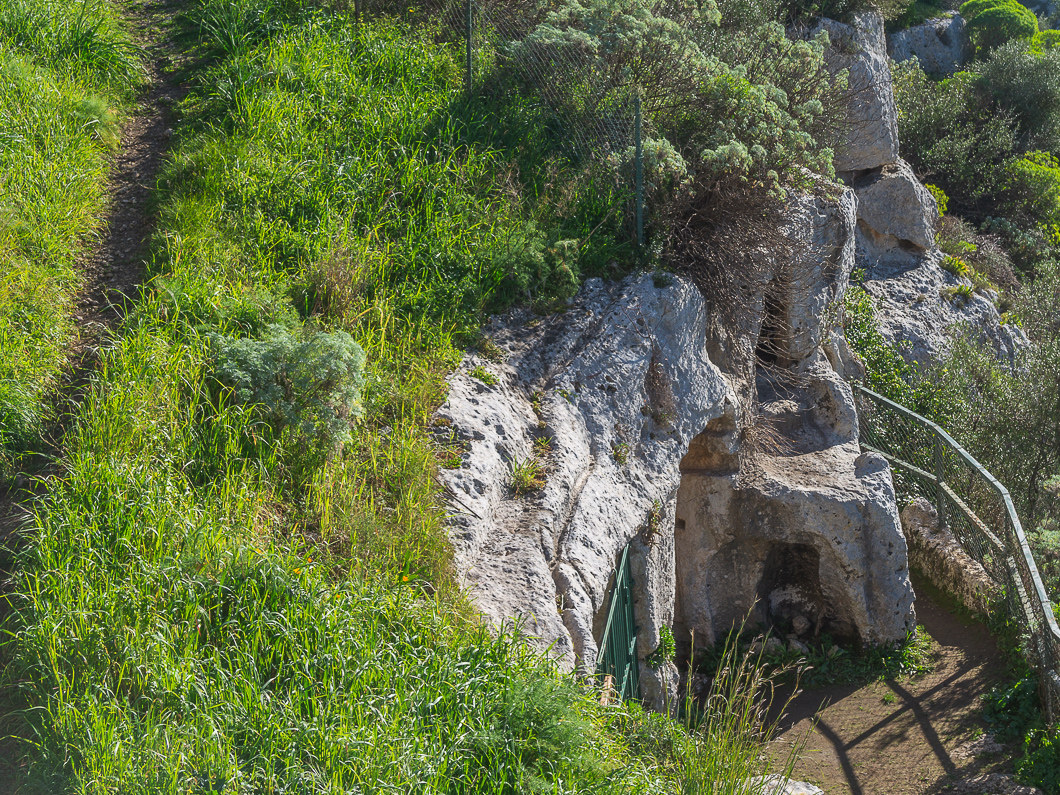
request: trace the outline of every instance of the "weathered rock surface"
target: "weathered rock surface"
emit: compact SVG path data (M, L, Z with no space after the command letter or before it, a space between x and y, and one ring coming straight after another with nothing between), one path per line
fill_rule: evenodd
M766 263L736 329L718 330L719 316L694 285L679 277L656 281L650 276L631 277L614 285L590 279L566 312L541 319L524 311L494 320L486 332L507 355L502 363L469 355L450 379L449 398L437 415L439 441L462 446L461 466L441 472L450 497L451 531L458 569L477 606L497 625L516 620L566 667L593 670L605 623L613 572L623 547L629 543L640 660L658 648L662 625L708 646L761 595L764 607L757 618L788 634L791 643L825 629L870 643L900 639L912 617L912 595L889 471L882 460L860 454L852 393L830 362L844 360L834 324L854 259L856 201L851 190L839 188L836 198L794 198L786 222L793 237L805 243L806 256L780 278L779 265ZM640 665L642 695L658 709L676 692L676 669L669 664L653 669ZM541 490L516 498L510 487L513 468L538 454L547 473ZM761 341L769 331L772 361L764 364ZM534 453L541 438L550 440L550 451Z
M834 163L837 172L861 171L896 162L899 157L897 118L883 20L877 11L865 11L855 15L854 24L850 25L823 18L810 33L811 37L823 29L828 32L831 45L827 54L827 64L833 73L846 69L849 75L849 114L852 126L847 139L837 150Z
M965 552L950 530L940 528L936 508L924 498L918 498L903 509L900 515L902 527L909 547L909 565L918 570L935 586L954 597L973 613L985 616L989 615L991 602L998 592L998 588L982 566Z
M992 774L982 774L965 779L952 785L952 790L959 795L1044 795L1043 791L1035 787L1019 784L1011 775L994 773Z
M914 175L910 166L902 159L852 178L851 184L858 198L858 214L859 230L877 250L888 250L904 245L926 250L934 245L935 226L939 216L936 200Z
M777 774L754 777L747 782L751 785L748 789L749 792L759 792L763 795L824 795L824 791L814 785L804 782L796 781Z
M1024 332L1015 325L1001 324L999 312L988 295L974 293L967 299L949 297L946 292L968 282L944 270L940 265L944 255L936 249L925 255L899 251L881 252L860 241L858 263L866 272L865 289L876 299L881 333L907 360L925 366L944 355L950 344L950 334L963 328L968 329L1003 360L1011 363L1018 352L1029 344Z
M924 71L934 75L949 76L959 69L972 54L965 28L965 20L953 11L946 15L900 31L887 37L888 53L895 62L902 62L916 58Z
M778 366L758 367L754 388L759 406L754 435L761 438L757 455L746 457L737 416L721 414L693 441L682 463L675 535L678 604L675 635L687 639L693 632L699 646L746 620L769 624L780 633L810 638L824 631L871 644L902 638L913 619L913 595L906 568L906 545L900 527L889 468L881 457L861 453L857 440L857 419L850 387L835 371L824 353L830 340L823 307L841 299L854 257L854 202L849 190L834 204L819 199L793 207L793 219L800 219L813 257L799 268L786 296L776 302L784 316L770 324L751 311L741 337L754 339L768 325L791 330L790 344L779 346ZM801 336L806 308L819 306L812 334Z
M566 314L540 319L526 313L495 320L488 332L509 358L495 364L470 355L450 379L449 399L437 414L445 429L467 444L460 468L442 471L456 513L452 532L458 566L477 605L497 624L520 616L526 629L569 667L577 660L591 670L603 624L611 574L626 543L641 533L644 543L633 550L641 656L658 647L660 627L673 621L673 507L680 476L678 466L691 439L712 419L725 411L732 391L705 353L706 312L703 297L691 283L676 277L667 287L656 287L648 275L609 285L590 279ZM551 438L552 451L543 457L548 477L542 491L516 499L509 487L513 463L531 458L535 438ZM468 375L480 365L499 378L493 387ZM646 689L663 686L656 672L646 672Z

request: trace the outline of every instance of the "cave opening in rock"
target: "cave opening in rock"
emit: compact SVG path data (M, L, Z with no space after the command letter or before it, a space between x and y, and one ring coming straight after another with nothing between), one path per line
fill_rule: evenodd
M779 286L774 282L768 287L763 304L763 318L755 352L757 361L761 364L785 367L789 364L789 341L790 331L785 321L786 313L781 299Z
M757 590L759 610L763 623L781 635L793 633L801 637L814 637L820 632L826 611L820 576L820 551L812 545L798 543L774 542L767 554Z

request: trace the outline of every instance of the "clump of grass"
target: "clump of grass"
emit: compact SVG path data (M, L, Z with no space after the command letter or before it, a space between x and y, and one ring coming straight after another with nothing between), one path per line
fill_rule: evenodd
M540 461L535 457L516 459L512 462L509 485L516 496L522 496L527 493L542 489L546 483L544 468Z
M953 303L961 307L965 306L973 297L975 290L970 284L960 284L955 286L946 287L941 290L941 295L944 299Z
M548 455L552 450L553 441L551 436L540 436L535 439L533 445L535 456L542 457Z
M494 386L500 381L495 375L491 373L482 366L478 365L468 372L470 376L484 383L489 386Z
M56 387L77 330L69 315L81 280L74 263L80 251L97 227L104 208L108 152L116 144L119 100L97 92L115 89L113 65L88 57L94 51L117 45L123 36L109 8L77 3L14 0L0 6L0 141L0 273L0 482L16 472L23 452L41 447L40 438L47 420L49 396ZM133 55L121 61L132 73L140 69ZM79 54L71 54L70 47L81 47Z
M922 626L918 626L915 630L909 631L902 642L869 647L859 652L839 644L828 635L822 635L820 639L803 641L806 651L789 644L781 638L779 644L763 646L762 662L772 670L785 671L785 676L789 676L794 667L802 666L800 677L803 684L809 687L821 687L833 684L860 683L905 677L919 676L933 671L935 660L931 639ZM762 633L751 630L737 633L734 637L740 648L749 649L762 640ZM719 663L708 654L703 664L708 671Z

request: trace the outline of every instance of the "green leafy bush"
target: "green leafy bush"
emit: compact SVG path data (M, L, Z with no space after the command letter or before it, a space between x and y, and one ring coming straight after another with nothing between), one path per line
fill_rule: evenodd
M1004 208L1010 217L1021 219L1032 224L1038 223L1051 224L1060 222L1060 161L1048 152L1035 151L1028 153L1007 165L1009 181L1003 195Z
M1013 41L994 50L986 60L976 65L985 99L995 108L1011 115L1016 133L1018 146L1022 152L1038 149L1060 153L1060 50L1051 49L1037 54L1024 41Z
M1038 32L1037 18L1032 11L1014 0L969 0L961 5L960 12L967 22L966 29L969 37L979 53L985 53L1013 39L1029 39Z
M1051 29L1049 30L1041 30L1032 37L1030 47L1033 52L1040 55L1046 51L1060 46L1060 30Z
M364 379L365 353L344 331L324 332L307 329L294 332L273 325L263 339L213 337L214 377L242 402L260 406L269 422L278 430L292 428L308 438L322 441L332 447L349 440L351 423L363 414L361 395Z
M979 202L998 193L1004 184L1003 164L1012 157L1016 146L1015 124L1011 112L999 110L982 90L979 75L971 72L960 72L945 80L935 82L912 60L895 67L894 88L898 112L898 128L903 156L949 196L949 210L975 207Z
M790 40L779 22L759 18L752 26L729 26L713 2L669 7L665 10L642 0L572 0L552 11L524 40L516 44L514 62L579 64L581 71L567 69L548 72L548 80L565 80L558 93L573 98L563 110L568 128L577 126L579 119L600 117L612 104L628 105L634 92L640 92L660 177L651 182L665 185L680 177L686 168L707 181L727 177L760 182L772 187L801 175L801 167L831 175L831 134L838 116L844 77L833 78L824 64L825 33L813 41ZM538 70L528 70L524 78L534 90L545 91ZM615 165L629 161L629 152L622 152ZM579 102L586 94L593 99L591 105Z

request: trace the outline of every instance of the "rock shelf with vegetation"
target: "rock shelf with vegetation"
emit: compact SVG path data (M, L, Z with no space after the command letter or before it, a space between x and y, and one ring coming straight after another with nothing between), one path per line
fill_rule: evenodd
M1050 23L1010 0L934 10L890 2L884 7L729 0L664 6L630 0L493 3L489 13L520 19L519 35L475 50L475 86L466 89L460 5L269 0L14 0L0 7L0 505L4 547L2 703L9 748L0 786L22 792L671 792L779 792L793 763L765 755L772 678L759 656L825 661L860 648L885 673L920 649L901 509L886 461L859 449L851 380L861 380L943 424L1013 490L1052 591L1060 590L1060 352L1060 93ZM594 677L615 565L629 544L643 704L616 702ZM572 147L564 131L592 127L637 93L644 112L645 244L637 245L630 151ZM1027 742L1019 775L1056 793L1054 735L1024 702L1020 683L994 694L990 715ZM114 177L134 149L162 165L127 191ZM744 620L780 635L747 654L732 632ZM530 62L560 69L547 91Z

